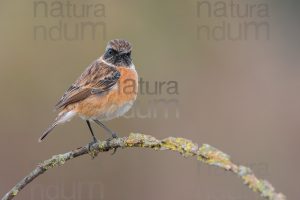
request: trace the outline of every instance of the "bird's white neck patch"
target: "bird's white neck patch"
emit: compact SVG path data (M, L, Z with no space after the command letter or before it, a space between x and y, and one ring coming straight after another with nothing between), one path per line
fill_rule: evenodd
M110 66L115 67L113 64L109 63L103 59L102 55L99 59L99 61L105 63L105 64Z
M105 64L113 67L117 67L116 66L110 63L109 63L103 59L102 55L98 60L101 62L105 63ZM135 69L135 65L131 62L130 66L127 68L134 69Z

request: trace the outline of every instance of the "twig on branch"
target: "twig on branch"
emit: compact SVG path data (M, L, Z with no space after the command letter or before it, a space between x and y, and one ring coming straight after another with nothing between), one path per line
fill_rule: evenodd
M152 136L135 133L133 133L126 137L113 139L110 141L99 141L90 146L90 151L88 145L63 154L56 155L38 165L35 169L12 188L1 200L9 200L14 198L23 188L40 175L52 168L63 165L67 161L86 154L90 154L93 158L97 156L99 152L105 152L117 148L128 148L133 147L150 148L156 150L171 150L179 153L186 157L196 156L198 160L206 164L212 165L232 172L242 179L245 185L247 185L252 191L257 192L265 199L272 200L286 200L286 197L280 193L276 193L271 184L265 180L259 179L255 176L251 169L241 165L237 165L233 163L228 155L213 147L207 144L204 144L198 148L198 145L187 139L170 137L162 140L157 139Z

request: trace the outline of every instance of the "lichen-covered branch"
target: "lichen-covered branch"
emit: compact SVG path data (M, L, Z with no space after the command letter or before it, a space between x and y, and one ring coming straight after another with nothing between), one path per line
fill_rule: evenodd
M156 150L169 150L177 152L186 157L195 156L200 161L206 164L212 165L232 172L242 179L244 184L248 186L252 191L257 192L265 199L272 200L286 200L286 197L280 193L276 193L271 184L265 180L259 179L255 176L251 169L241 165L234 164L228 155L213 147L207 144L199 146L191 141L183 138L177 138L171 137L161 140L156 139L152 136L134 133L133 133L126 137L113 139L110 141L98 141L90 146L88 145L66 153L53 156L53 157L39 164L36 168L9 191L1 200L8 200L12 199L26 186L37 177L53 167L60 166L64 164L67 161L82 155L89 154L94 158L100 152L105 152L117 148L128 148L133 147L150 148Z

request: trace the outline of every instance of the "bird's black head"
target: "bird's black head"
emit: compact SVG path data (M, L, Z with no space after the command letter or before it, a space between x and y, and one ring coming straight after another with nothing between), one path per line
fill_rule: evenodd
M103 56L103 59L107 62L116 66L125 66L129 67L132 63L131 53L132 47L130 43L128 41L120 39L113 39L115 40L111 40L107 45L105 52Z

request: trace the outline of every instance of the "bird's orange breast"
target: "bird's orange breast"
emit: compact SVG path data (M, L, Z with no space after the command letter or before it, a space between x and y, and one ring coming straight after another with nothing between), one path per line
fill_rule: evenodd
M117 89L113 89L111 93L110 91L109 97L112 101L113 102L120 102L121 103L125 101L135 100L138 90L138 77L136 72L134 69L130 69L126 67L119 67L118 69L121 74L119 81L118 79L118 84Z
M93 95L82 101L77 103L75 107L76 112L81 116L87 118L91 118L104 117L116 112L127 104L129 103L133 103L137 96L138 88L138 76L135 69L131 69L127 67L118 67L118 71L120 72L120 77L117 84L111 89L109 91L102 94L97 94Z

